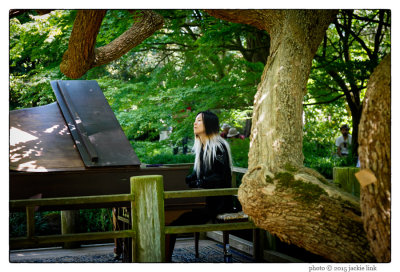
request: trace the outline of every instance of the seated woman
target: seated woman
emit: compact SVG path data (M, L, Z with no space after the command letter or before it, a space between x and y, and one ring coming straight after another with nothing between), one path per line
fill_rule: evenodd
M194 169L192 174L186 177L186 182L190 188L202 188L206 189L219 188L227 188L231 187L232 172L232 162L229 145L219 134L219 119L215 114L209 111L204 111L199 113L196 117L194 124L195 143L193 148L195 155ZM206 197L206 204L205 208L199 209L195 209L189 212L183 214L169 225L176 225L174 226L185 225L191 225L204 224L211 220L214 220L218 214L232 211L233 202L232 201L232 196L215 196L213 197ZM166 235L166 262L171 261L173 251L176 239L176 234Z

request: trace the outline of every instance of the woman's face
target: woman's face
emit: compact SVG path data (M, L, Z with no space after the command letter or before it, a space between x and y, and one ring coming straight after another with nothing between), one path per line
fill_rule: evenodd
M202 114L198 114L196 118L194 124L194 134L198 136L206 135L205 134L205 127L203 122L203 118Z

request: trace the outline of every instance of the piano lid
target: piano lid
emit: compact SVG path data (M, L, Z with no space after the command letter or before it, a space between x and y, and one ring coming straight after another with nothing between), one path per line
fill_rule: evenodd
M10 111L10 170L33 172L44 172L73 170L84 170L85 166L80 157L61 112L56 102L45 106Z
M47 171L80 169L86 167L125 166L139 166L140 162L96 81L90 80L69 80L67 81L52 81L51 85L56 95L58 104L54 103L46 106L20 110L10 111L10 169L21 171ZM76 155L82 159L78 162Z

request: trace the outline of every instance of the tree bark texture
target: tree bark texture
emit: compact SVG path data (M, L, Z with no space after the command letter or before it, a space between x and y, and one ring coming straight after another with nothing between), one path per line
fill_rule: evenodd
M303 167L302 138L302 105L313 58L327 28L336 15L336 11L328 10L213 10L207 12L217 17L240 23L247 23L265 30L270 34L271 41L270 54L262 76L254 102L249 155L249 170L244 176L238 194L243 210L253 219L257 226L267 230L287 243L291 243L336 262L365 262L375 260L370 250L362 223L359 200L329 184L319 173Z
M301 247L313 253L335 262L371 262L375 260L369 249L369 244L363 227L359 202L357 198L333 186L317 173L308 168L294 168L275 173L270 172L263 164L256 167L252 167L243 178L238 194L239 199L243 207L244 212L249 215L257 226L268 231L278 237L281 241Z
M361 170L368 169L372 171L378 181L361 188L361 207L364 226L373 253L379 262L391 262L391 56L387 55L376 68L369 80L365 99L364 100L362 117L360 121L358 143L359 141L359 155Z
M67 50L64 54L60 67L61 72L67 76L74 79L81 77L91 68L105 64L117 59L139 44L155 32L163 26L163 17L152 11L148 10L141 11L132 27L126 31L109 44L99 48L95 48L96 39L103 19L107 10L81 10L77 13Z

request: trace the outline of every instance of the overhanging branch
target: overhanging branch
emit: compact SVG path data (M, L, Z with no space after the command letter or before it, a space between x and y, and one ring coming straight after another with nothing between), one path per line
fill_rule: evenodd
M314 103L307 104L303 104L303 106L309 106L323 104L328 104L333 102L345 96L345 94L341 94L343 95L340 95L332 99L327 101L323 101Z
M54 10L50 9L37 9L33 10L25 9L10 9L9 12L9 19L16 17L27 12L34 11L39 15L42 15L50 13L50 12Z
M70 78L78 78L84 75L90 69L94 67L106 64L121 57L144 40L153 34L157 30L161 28L164 22L163 17L155 12L148 10L141 11L138 19L130 28L109 44L95 50L95 43L100 27L102 21L107 10L80 10L76 17L69 42L68 49L64 54L63 59L60 65L60 71Z
M164 21L162 16L152 11L146 10L141 12L142 16L138 21L133 24L131 28L126 31L113 41L107 45L99 48L96 51L96 55L95 60L93 66L99 66L110 62L121 57L146 39L163 26Z

